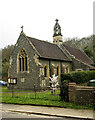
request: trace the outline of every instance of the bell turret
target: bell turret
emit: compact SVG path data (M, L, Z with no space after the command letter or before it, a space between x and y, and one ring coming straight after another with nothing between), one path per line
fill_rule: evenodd
M58 44L58 45L62 44L62 39L61 28L58 22L58 19L54 20L56 21L54 28L53 41L54 44Z

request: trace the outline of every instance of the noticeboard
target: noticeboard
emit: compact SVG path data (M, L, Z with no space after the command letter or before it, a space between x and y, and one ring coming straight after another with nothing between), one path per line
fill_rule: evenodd
M17 78L12 77L14 78L10 77L8 79L8 83L11 84L17 84Z

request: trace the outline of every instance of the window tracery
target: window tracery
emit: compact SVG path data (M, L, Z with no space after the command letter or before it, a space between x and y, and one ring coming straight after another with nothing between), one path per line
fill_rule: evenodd
M28 56L25 50L24 49L21 49L20 53L19 51L19 71L22 71L20 72L24 71L28 71Z

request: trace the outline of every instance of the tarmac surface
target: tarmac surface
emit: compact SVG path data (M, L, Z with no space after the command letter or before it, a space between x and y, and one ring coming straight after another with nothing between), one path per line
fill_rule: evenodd
M21 113L33 114L38 115L52 116L57 117L62 117L75 119L74 118L76 119L89 120L94 120L95 118L95 111L91 110L89 110L77 109L79 110L75 109L65 108L53 107L39 106L25 105L9 104L2 104L1 106L1 110L4 111L16 112Z

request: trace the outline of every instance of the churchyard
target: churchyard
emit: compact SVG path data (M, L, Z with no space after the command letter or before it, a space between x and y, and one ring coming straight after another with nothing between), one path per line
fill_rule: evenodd
M82 109L93 109L93 106L89 105L84 105L86 106L82 105L76 105L75 103L69 102L65 102L62 100L61 99L59 95L60 94L60 90L56 90L55 94L53 95L52 96L51 91L36 92L36 93L32 91L14 90L13 93L13 97L12 94L12 90L8 90L7 87L2 87L2 103L6 103L17 104L21 104L36 105L40 105L49 106L62 107L67 108Z
M83 109L93 109L94 105L92 102L94 100L93 97L93 90L95 90L95 87L93 87L87 86L87 82L90 78L94 78L95 76L95 71L85 71L81 72L74 72L63 75L61 81L63 80L64 81L60 83L63 85L59 87L61 88L54 89L55 92L52 92L53 89L37 91L37 88L35 87L34 86L34 90L30 90L14 89L14 85L13 84L13 89L8 89L8 87L4 86L0 87L0 94L0 98L3 98L0 101L3 103L20 104L34 105L49 106L61 107L66 108ZM63 84L66 80L67 78L69 82L68 87L64 87L67 85L65 84ZM77 75L77 81L75 84L76 79L75 75L76 77ZM56 75L54 78L58 79L57 78ZM56 81L55 79L56 84L59 84ZM64 95L66 96L66 100L64 96ZM84 77L85 75L85 79ZM81 80L82 78L82 82ZM65 94L63 93L67 93ZM87 101L88 99L88 103ZM52 82L53 84L53 81ZM84 97L85 96L87 97Z

